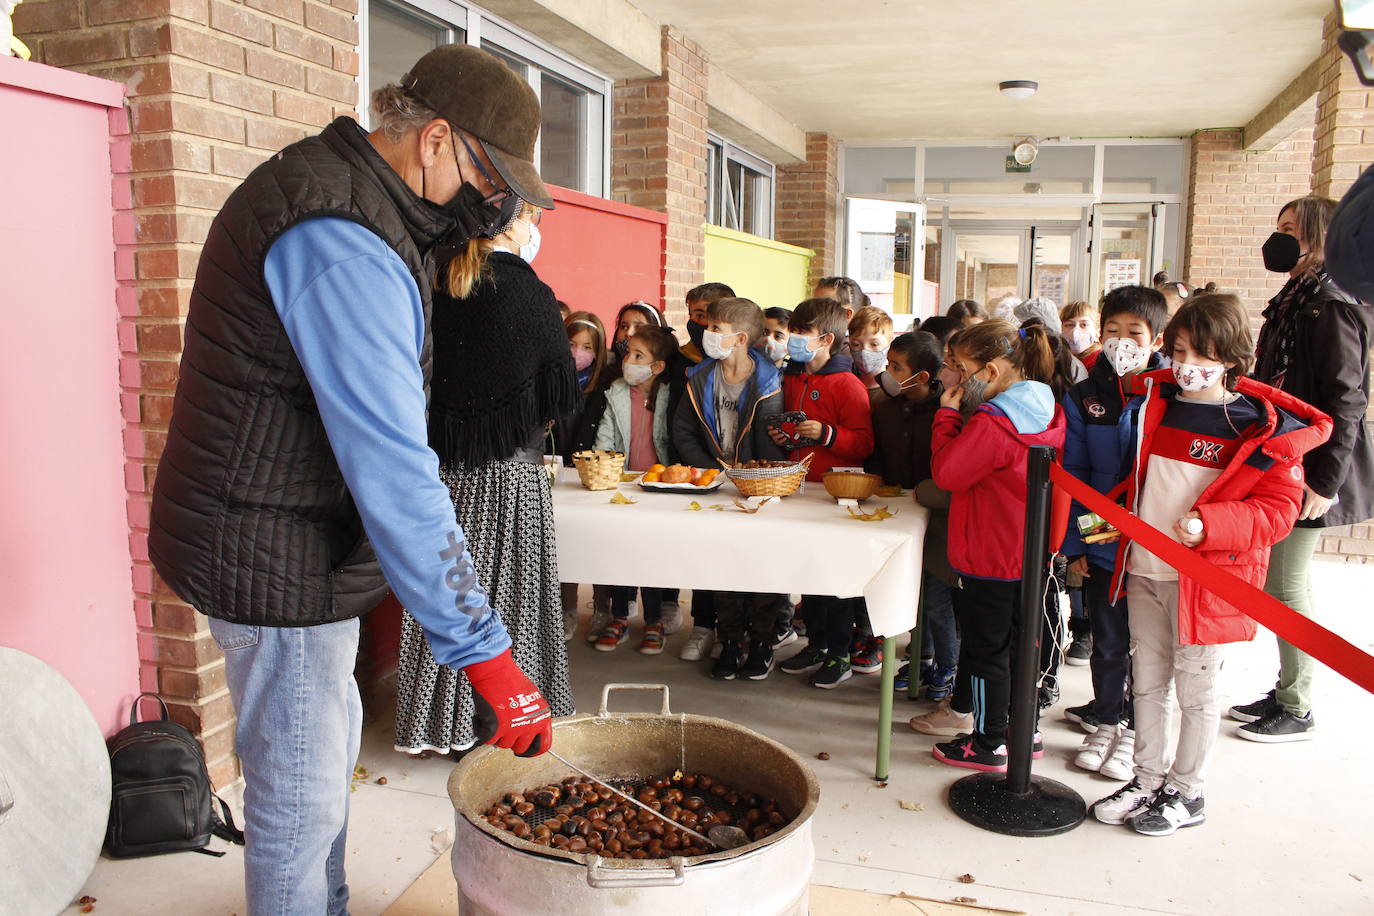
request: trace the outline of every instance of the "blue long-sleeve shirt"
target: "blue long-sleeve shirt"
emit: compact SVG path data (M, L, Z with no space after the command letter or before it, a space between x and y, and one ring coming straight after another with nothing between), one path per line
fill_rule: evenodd
M423 377L419 359L424 339L423 306L414 280L402 259L374 233L351 219L327 217L306 220L283 233L271 246L263 269L268 289L311 386L334 453L386 577L398 599L423 626L436 662L459 668L495 657L510 646L510 639L478 578L448 491L438 476L438 458L428 444Z

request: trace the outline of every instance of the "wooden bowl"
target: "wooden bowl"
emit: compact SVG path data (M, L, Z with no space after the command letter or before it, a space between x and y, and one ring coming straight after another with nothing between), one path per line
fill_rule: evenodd
M823 483L827 492L835 499L850 499L861 501L871 497L883 484L882 478L875 474L848 472L829 472L823 476Z

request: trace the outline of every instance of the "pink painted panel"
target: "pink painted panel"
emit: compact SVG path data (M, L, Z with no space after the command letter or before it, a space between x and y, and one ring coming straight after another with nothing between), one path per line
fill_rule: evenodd
M3 57L0 61L0 119L8 126L0 150L0 273L5 287L0 299L0 432L0 644L21 649L51 664L76 686L107 735L117 729L139 682L121 427L112 216L109 105L121 104L118 84Z

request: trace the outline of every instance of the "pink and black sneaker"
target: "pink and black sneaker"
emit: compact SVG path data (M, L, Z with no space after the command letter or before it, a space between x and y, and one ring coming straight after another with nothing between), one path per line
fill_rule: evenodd
M1005 744L999 745L992 751L982 747L973 734L961 736L951 741L935 744L932 750L933 756L938 760L948 765L986 772L1005 772L1007 768L1007 753Z

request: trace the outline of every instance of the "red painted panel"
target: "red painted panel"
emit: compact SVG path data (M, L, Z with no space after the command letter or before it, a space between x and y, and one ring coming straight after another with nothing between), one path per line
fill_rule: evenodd
M663 306L663 260L667 215L555 187L550 190L558 206L541 217L542 246L534 266L541 279L552 287L556 295L574 310L593 311L609 325L622 305L638 298Z

